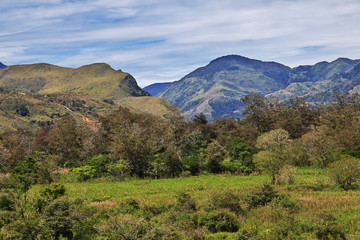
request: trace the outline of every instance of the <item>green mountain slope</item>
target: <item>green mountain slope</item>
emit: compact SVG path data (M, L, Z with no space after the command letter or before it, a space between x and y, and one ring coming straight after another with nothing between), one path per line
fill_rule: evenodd
M304 66L293 69L290 74L293 78L290 79L290 84L286 88L267 95L269 97L275 96L283 100L296 97L302 97L310 104L314 106L321 104L329 104L336 99L334 99L334 92L343 93L358 93L360 81L360 60L353 60L342 58L340 58L330 63L324 62L316 64L313 66ZM308 70L299 71L300 68ZM298 82L294 82L294 78L298 80Z
M15 89L21 92L32 93L76 92L78 92L90 94L113 99L118 99L131 96L148 96L147 92L142 90L137 84L135 79L131 75L120 70L116 71L108 65L104 63L98 63L85 66L75 69L61 67L43 63L38 64L20 65L10 66L0 71L0 87L10 90Z
M94 125L99 116L111 113L118 108L111 100L81 93L62 93L40 94L5 92L0 92L0 131L15 129L20 127L27 128L35 128L42 125L54 122L55 120L64 116L70 115L79 120L87 122Z
M176 106L181 106L185 116L190 118L197 114L203 112L209 120L221 117L242 117L243 105L239 99L252 92L257 92L270 97L276 96L284 100L294 97L304 97L306 101L314 105L333 102L333 92L360 92L360 76L359 72L360 66L360 60L352 60L344 58L340 58L332 62L321 62L311 66L301 66L291 69L291 68L275 62L264 62L234 55L217 58L206 66L196 70L171 85L158 95L164 98Z
M211 120L216 117L228 117L226 116L240 117L241 113L242 103L238 100L242 97L252 92L271 93L286 87L289 76L290 68L274 62L265 62L254 60L239 56L232 55L219 58L211 62L206 66L198 69L184 77L179 81L174 83L159 95L167 100L174 105L180 105L183 110L186 117L191 117L202 112Z
M15 129L19 127L34 128L54 121L61 116L71 115L90 124L94 124L99 116L111 113L120 106L126 106L137 112L145 112L164 117L179 113L170 103L163 99L152 97L138 86L135 79L131 75L118 70L117 72L108 65L103 63L99 63L88 65L75 69L62 67L41 63L38 64L20 65L7 66L7 68L0 70L0 131L11 129Z

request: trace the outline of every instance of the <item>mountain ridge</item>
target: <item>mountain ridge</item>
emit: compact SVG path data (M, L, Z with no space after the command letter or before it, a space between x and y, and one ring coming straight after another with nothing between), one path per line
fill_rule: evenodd
M138 86L133 76L120 70L115 70L105 63L96 63L87 65L77 68L67 68L45 63L37 63L35 64L13 65L1 70L0 71L0 87L11 90L16 89L21 92L36 93L72 92L79 92L91 94L116 100L124 97L137 96L148 96L149 94Z
M259 93L269 97L275 96L283 100L293 97L304 97L306 101L315 106L325 102L329 103L334 99L328 94L334 91L343 92L356 91L360 92L360 76L360 64L360 60L354 60L342 57L330 62L323 61L312 65L302 65L292 68L277 62L256 60L237 55L228 55L210 61L210 63L191 72L179 80L174 82L157 95L164 98L176 106L181 106L185 117L191 118L197 114L202 113L210 120L221 117L242 117L242 112L244 105L239 99L253 92Z

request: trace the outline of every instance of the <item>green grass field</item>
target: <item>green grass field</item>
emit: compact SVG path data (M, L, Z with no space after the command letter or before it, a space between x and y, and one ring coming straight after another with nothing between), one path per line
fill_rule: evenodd
M240 196L243 208L247 207L244 201L246 195L259 189L265 183L269 183L270 179L267 175L255 174L248 176L239 176L226 174L218 175L204 175L188 177L156 180L150 179L130 179L120 182L102 179L80 182L69 180L61 180L65 186L68 197L83 199L87 205L95 208L106 209L114 208L126 199L133 198L142 206L172 206L176 204L176 197L179 192L184 192L190 195L196 202L199 209L204 209L209 204L209 200L213 194L230 191ZM296 183L289 185L274 185L274 189L280 193L287 196L298 205L299 209L294 215L298 221L307 221L318 214L325 211L334 215L338 220L348 239L360 239L360 189L345 191L332 184L326 175L326 170L311 168L301 168L297 170ZM252 210L244 217L240 217L243 227L261 229L271 228L282 219L282 212L276 212L269 205Z

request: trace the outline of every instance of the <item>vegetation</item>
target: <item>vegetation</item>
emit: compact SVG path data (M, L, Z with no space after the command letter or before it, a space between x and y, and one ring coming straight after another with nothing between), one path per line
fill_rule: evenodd
M329 107L315 110L307 106L302 99L295 99L287 103L267 99L255 94L243 99L245 104L249 104L246 119L221 118L209 123L203 113L188 122L176 114L163 118L149 114L136 112L123 107L90 122L85 122L73 115L64 116L37 128L6 131L0 134L0 239L345 239L360 235L359 220L359 137L360 102L358 96L336 95L338 101ZM293 117L294 125L282 119L284 115Z

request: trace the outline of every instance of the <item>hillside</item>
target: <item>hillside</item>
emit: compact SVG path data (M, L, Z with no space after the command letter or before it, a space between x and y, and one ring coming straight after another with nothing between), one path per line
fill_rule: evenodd
M21 65L17 65L9 66L5 69L0 70L0 132L9 129L15 129L20 127L31 128L40 126L46 123L50 123L63 116L71 115L78 119L91 123L96 120L101 116L111 113L120 106L126 106L132 109L136 112L145 112L164 117L177 113L176 109L164 99L150 97L148 93L140 88L137 84L135 79L131 75L120 70L116 71L106 64L102 63L98 63L84 66L76 69L66 68L48 64L40 63L39 64ZM136 99L141 96L146 98Z
M240 56L231 55L215 59L207 65L192 72L162 91L158 96L163 97L175 106L181 106L185 116L189 118L202 112L210 120L221 117L242 117L243 105L240 99L252 92L256 92L270 97L276 96L283 100L295 97L304 97L306 101L314 105L333 102L333 92L360 92L360 76L359 72L360 66L360 60L352 60L344 58L340 58L332 62L321 62L311 66L300 66L295 68L291 68L275 62L266 62L255 60Z
M202 112L211 120L216 117L225 117L230 116L237 117L241 117L241 109L243 105L239 100L242 96L247 95L252 92L260 92L266 94L277 91L286 87L289 76L290 68L281 64L273 62L264 62L250 59L240 56L231 55L219 58L211 62L206 66L196 70L184 77L179 81L174 83L159 95L167 100L174 105L181 105L186 117L191 117Z
M7 66L0 62L0 69L3 69L7 67Z
M282 100L284 100L295 97L303 97L305 101L314 106L318 106L320 104L329 104L335 100L333 92L346 93L359 93L360 75L360 60L353 60L342 58L340 58L330 63L324 61L313 66L302 66L292 69L290 76L289 86L272 94L266 95L269 97L275 96Z
M131 96L146 96L149 94L137 86L136 80L131 75L120 70L116 71L108 65L104 63L97 63L80 67L76 69L68 68L42 63L37 64L21 65L14 65L0 71L0 87L9 90L16 90L27 93L42 93L40 94L59 92L78 92L95 95L101 97L109 98L114 100Z
M158 83L152 84L143 88L143 90L147 91L150 95L155 96L159 95L160 93L168 87L174 83L170 82L167 82L165 83Z
M20 127L25 128L32 128L51 123L64 116L70 115L80 120L93 124L97 120L99 116L111 113L117 109L117 107L114 103L107 99L101 98L80 93L63 93L41 94L17 93L10 93L2 92L0 95L0 132L7 130L16 129Z

